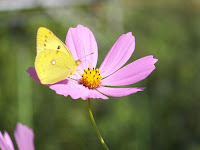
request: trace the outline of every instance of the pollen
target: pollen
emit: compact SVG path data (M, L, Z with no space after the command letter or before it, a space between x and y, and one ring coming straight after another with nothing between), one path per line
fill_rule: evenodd
M94 89L98 87L99 85L100 87L101 79L102 77L100 71L99 73L99 69L95 69L94 66L92 70L89 66L87 70L85 69L84 68L84 72L85 73L81 74L81 78L82 77L80 81L81 83L82 84L90 89Z

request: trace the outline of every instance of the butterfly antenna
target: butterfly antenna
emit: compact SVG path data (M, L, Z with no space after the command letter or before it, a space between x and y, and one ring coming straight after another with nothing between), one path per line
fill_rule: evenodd
M93 52L91 53L86 55L78 59L81 60L83 58L84 58L90 55L95 54Z

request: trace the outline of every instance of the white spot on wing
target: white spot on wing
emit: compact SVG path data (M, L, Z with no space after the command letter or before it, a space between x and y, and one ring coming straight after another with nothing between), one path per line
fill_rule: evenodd
M54 59L53 59L51 63L53 64L51 65L55 65L55 63L56 63Z

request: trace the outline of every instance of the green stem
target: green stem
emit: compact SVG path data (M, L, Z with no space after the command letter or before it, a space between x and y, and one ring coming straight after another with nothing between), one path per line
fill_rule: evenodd
M99 139L105 150L109 150L109 149L105 143L99 131L95 122L91 108L90 101L90 99L88 99L88 104L89 114L93 125L97 134Z

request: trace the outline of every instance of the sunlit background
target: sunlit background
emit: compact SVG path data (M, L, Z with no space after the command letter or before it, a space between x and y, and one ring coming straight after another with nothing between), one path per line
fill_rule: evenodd
M130 62L147 55L152 55L160 60L156 63L156 69L147 79L131 86L140 87L147 87L145 91L134 94L126 97L118 98L110 97L110 100L92 100L92 107L97 124L108 146L112 150L200 150L200 144L200 70L200 1L198 0L124 0L55 0L0 0L0 131L8 131L13 141L14 141L13 133L18 121L33 128L35 136L34 140L35 148L37 150L101 150L102 146L100 143L92 125L88 113L87 102L80 99L74 100L69 97L58 95L47 87L33 81L26 72L29 66L33 67L36 54L36 37L37 29L42 26L46 27L53 31L64 42L69 27L75 27L79 24L89 27L93 32L97 42L99 52L98 67L114 43L122 33L132 32L136 39L136 47L134 53L129 61Z

